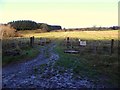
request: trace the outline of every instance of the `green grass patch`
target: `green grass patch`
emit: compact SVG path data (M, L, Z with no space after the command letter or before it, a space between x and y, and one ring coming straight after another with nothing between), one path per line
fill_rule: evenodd
M58 61L57 61L55 65L58 66L63 67L67 69L73 69L74 77L76 78L77 76L90 78L91 79L95 81L96 83L99 79L100 82L102 80L106 82L106 83L110 83L111 85L115 86L119 83L117 82L120 81L118 69L118 57L117 53L115 53L111 55L108 53L95 54L91 52L83 51L83 53L77 54L72 54L64 53L65 45L64 47L61 43L64 41L60 40L58 41L57 42L57 47L55 49L56 53L58 53L60 57ZM105 80L101 78L106 78Z
M10 63L18 61L23 60L31 59L35 57L40 53L39 48L41 47L36 47L38 48L34 47L34 48L29 47L25 47L19 50L22 50L20 51L20 55L10 56L6 56L5 54L2 58L2 64L3 66Z

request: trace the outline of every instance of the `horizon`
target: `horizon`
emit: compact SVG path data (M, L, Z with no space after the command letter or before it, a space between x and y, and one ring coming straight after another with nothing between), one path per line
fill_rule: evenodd
M0 15L0 23L7 23L12 21L23 20L30 20L34 21L38 23L46 23L52 25L59 25L63 27L61 28L77 28L92 27L94 26L99 27L103 27L118 26L118 1L120 0L105 0L107 1L101 0L96 1L94 0L88 0L90 1L84 0L62 0L58 1L52 0L28 0L24 1L24 0L19 1L13 0L3 0L5 1L0 1L0 10L1 14Z
M57 24L49 24L49 23L45 23L45 24L52 25L54 26L55 25L55 26L61 26L63 30L65 28L66 29L92 28L95 27L98 28L101 27L101 28L109 28L109 27L118 26L119 27L119 25L111 25L111 26L96 26L96 25L93 25L93 26L85 26L85 27L67 27L67 28L64 27L60 25ZM33 20L25 20L25 21L33 21L37 23L43 23L43 22L37 22ZM13 21L22 21L22 20L12 20L12 21L10 21L10 22L13 22ZM2 25L2 24L8 24L9 22L6 23L0 23ZM24 20L23 21L24 21Z

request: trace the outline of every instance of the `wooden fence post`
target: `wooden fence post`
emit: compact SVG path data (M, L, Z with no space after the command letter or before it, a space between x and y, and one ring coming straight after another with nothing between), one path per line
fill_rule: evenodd
M32 37L33 45L34 47L34 38L35 40L34 36Z
M120 55L120 40L118 40L118 55Z
M30 46L33 47L33 37L30 37Z
M109 53L113 54L113 49L114 43L114 39L112 39L111 42L111 52Z
M67 47L68 49L70 44L69 37L67 37L67 38Z

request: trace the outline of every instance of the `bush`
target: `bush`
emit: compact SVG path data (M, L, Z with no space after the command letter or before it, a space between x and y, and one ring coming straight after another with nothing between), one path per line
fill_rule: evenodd
M15 29L8 24L9 25L0 25L0 39L10 37L14 37L16 32L16 29Z

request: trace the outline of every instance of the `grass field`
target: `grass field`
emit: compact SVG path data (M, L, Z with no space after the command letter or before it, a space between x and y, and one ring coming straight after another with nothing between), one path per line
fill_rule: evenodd
M103 31L75 31L61 32L63 31L59 32L52 32L40 33L36 33L36 29L34 32L34 30L32 31L25 31L19 32L25 37L30 37L31 36L40 37L55 38L64 39L65 37L76 38L84 39L91 40L109 40L113 39L118 40L118 30L114 30L113 32L113 30Z
M74 74L74 78L76 78L76 79L80 77L81 78L90 78L88 79L93 80L93 82L97 84L98 83L109 83L111 86L116 87L118 86L118 82L120 81L118 67L119 62L118 59L118 55L117 51L112 54L112 55L109 53L104 53L104 51L102 50L95 54L92 52L86 51L88 50L81 52L83 53L76 54L72 54L64 53L64 49L66 48L63 44L62 46L63 41L61 40L57 42L59 43L58 44L56 48L55 49L56 52L60 55L60 59L56 62L56 66L58 66L63 67L68 69L72 69ZM90 49L88 46L86 49ZM117 47L114 49L117 50Z

